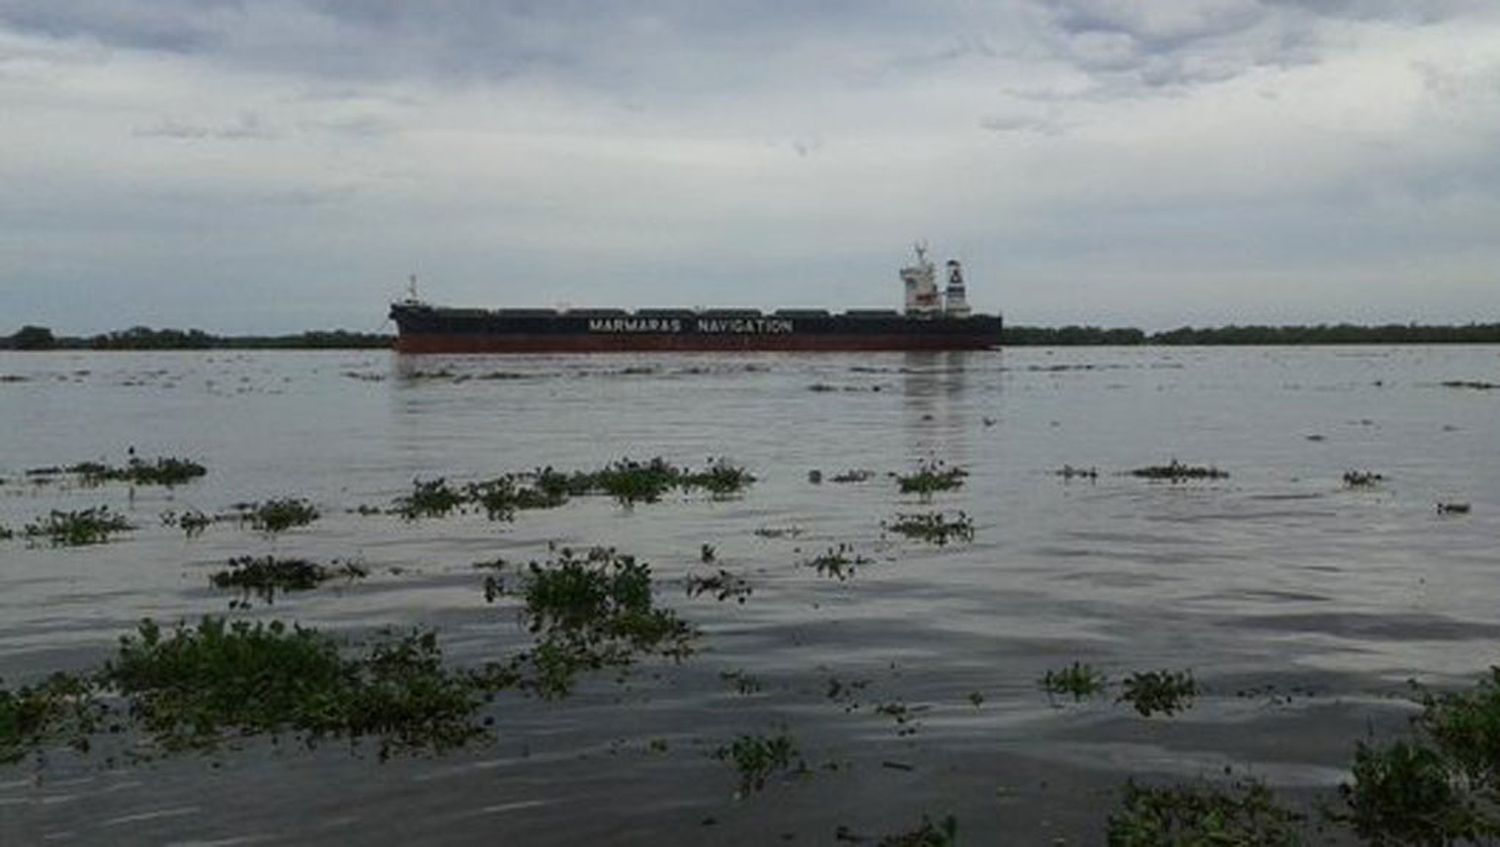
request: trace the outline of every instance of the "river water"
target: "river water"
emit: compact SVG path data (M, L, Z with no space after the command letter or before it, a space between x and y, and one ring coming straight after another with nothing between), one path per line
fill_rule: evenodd
M106 545L60 549L0 540L0 677L10 686L100 665L139 619L194 620L206 614L286 620L357 638L383 626L432 626L456 666L500 657L525 641L514 612L485 602L475 561L545 559L549 544L613 546L651 563L660 601L702 630L698 652L680 664L647 659L626 675L596 674L561 701L503 692L488 709L495 738L451 753L378 759L370 748L246 740L235 749L128 764L58 751L0 768L0 843L194 843L835 844L841 833L875 838L954 814L963 843L1097 843L1126 777L1162 782L1253 776L1308 802L1333 795L1359 738L1400 731L1408 713L1406 680L1462 686L1500 659L1500 391L1444 386L1449 381L1500 382L1497 347L1174 348L1014 349L985 354L410 357L374 352L0 353L0 525L16 529L51 510L111 505L139 527ZM677 495L629 509L595 497L499 523L474 514L415 522L353 510L391 504L417 477L469 481L548 464L572 470L658 455L687 466L727 456L760 479L738 499ZM1083 704L1050 700L1036 680L1080 660L1118 679L1135 670L1190 669L1204 691L1186 713L1144 719L1109 695ZM231 557L268 554L362 561L372 575L236 610L206 577ZM98 459L121 463L132 446L139 455L192 457L210 468L206 478L172 490L30 482L26 469ZM161 513L282 496L310 497L323 519L272 538L226 522L192 539L160 522ZM764 791L738 797L735 772L711 753L744 732L793 736L809 773L773 778ZM976 522L973 542L934 546L882 534L881 521L919 510L965 511ZM889 477L935 459L969 471L964 486L923 503ZM683 577L720 568L744 577L754 592L742 603L686 594ZM1227 470L1228 479L1169 484L1122 473L1173 459ZM841 543L872 560L847 580L829 579L801 563ZM1347 470L1381 473L1378 486L1345 487ZM1053 473L1064 465L1098 468L1097 479L1065 479ZM724 673L753 675L760 690L741 693ZM1469 515L1438 515L1436 503L1469 502ZM851 468L875 472L863 483L830 481Z

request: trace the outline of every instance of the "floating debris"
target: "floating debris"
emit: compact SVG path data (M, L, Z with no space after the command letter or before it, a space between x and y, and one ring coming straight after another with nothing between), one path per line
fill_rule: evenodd
M898 514L892 521L880 523L882 530L895 533L903 536L938 545L946 545L951 540L972 541L974 537L974 522L965 512L959 511L952 519L939 512L930 513Z
M746 696L758 693L763 689L763 685L759 679L742 670L719 672L720 679L733 686L738 693Z
M1465 502L1451 501L1437 503L1436 508L1438 514L1443 515L1448 515L1469 514L1471 510L1471 504Z
M1373 487L1384 480L1383 474L1367 471L1350 470L1343 473L1343 480L1345 485L1352 488L1365 487Z
M1157 481L1182 482L1190 480L1227 478L1229 473L1210 466L1194 466L1181 463L1174 458L1167 465L1151 466L1136 469L1129 472L1131 476Z
M758 537L770 539L791 538L796 538L803 534L804 530L801 527L794 525L783 527L772 527L770 526L760 527L754 530L754 534Z
M1442 386L1452 388L1456 388L1478 390L1493 390L1500 389L1500 384L1483 381L1465 380L1453 380L1441 382Z
M823 481L823 474L821 470L817 469L810 469L807 474L808 482L815 485L821 484Z
M952 815L946 816L941 823L935 824L928 816L923 815L920 826L907 832L884 836L877 842L877 847L957 847L957 819ZM846 828L840 827L841 832L836 832L836 840L847 840L852 841L865 840L848 832ZM882 762L883 766L899 768L900 763L890 762Z
M53 547L70 546L81 546L105 543L113 533L130 531L135 529L124 516L112 512L107 505L75 511L52 510L46 518L27 524L24 529L24 535L29 539L46 539Z

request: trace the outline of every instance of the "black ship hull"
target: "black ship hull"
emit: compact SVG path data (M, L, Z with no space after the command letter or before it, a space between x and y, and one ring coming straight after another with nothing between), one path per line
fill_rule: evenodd
M398 326L397 350L406 353L519 353L693 351L843 351L979 350L999 347L1003 319L989 315L917 317L882 311L835 313L785 310L767 314L749 310L636 310L567 310L530 309L494 310L440 308L416 302L394 303L389 314Z

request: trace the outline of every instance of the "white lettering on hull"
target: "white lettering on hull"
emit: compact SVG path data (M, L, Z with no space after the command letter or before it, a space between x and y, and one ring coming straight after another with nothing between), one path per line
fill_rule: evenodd
M693 329L700 334L778 335L795 333L794 323L791 319L773 318L698 318ZM679 334L683 332L684 322L677 318L592 318L587 322L590 333L640 333Z

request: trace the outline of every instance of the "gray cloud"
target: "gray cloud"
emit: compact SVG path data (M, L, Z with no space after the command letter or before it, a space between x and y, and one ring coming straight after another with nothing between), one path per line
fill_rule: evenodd
M887 303L905 244L918 235L969 261L980 306L1006 306L1017 321L1178 322L1211 318L1215 307L1239 320L1293 303L1312 319L1340 319L1367 281L1386 317L1399 320L1416 303L1461 318L1478 306L1500 311L1492 270L1500 264L1500 11L1491 0L1064 0L786 3L763 0L634 3L354 0L0 0L0 171L19 202L0 205L0 311L60 325L95 309L78 329L167 322L176 303L222 302L220 329L300 329L316 314L355 328L413 268L448 301L848 306ZM1429 301L1400 277L1453 280Z

